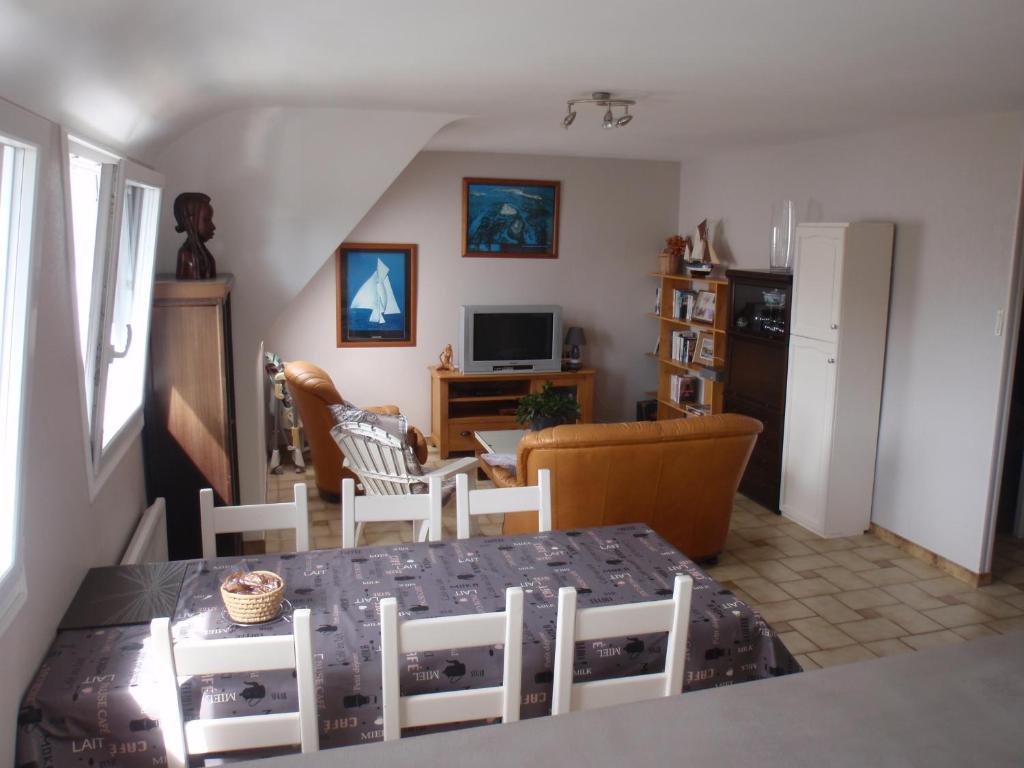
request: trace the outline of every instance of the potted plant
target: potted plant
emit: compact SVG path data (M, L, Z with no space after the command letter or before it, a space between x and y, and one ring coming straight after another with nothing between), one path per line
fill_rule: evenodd
M558 390L550 380L544 383L541 392L527 394L520 399L516 412L516 421L522 424L530 423L530 428L535 431L546 428L576 421L580 415L580 405L573 396L564 391Z

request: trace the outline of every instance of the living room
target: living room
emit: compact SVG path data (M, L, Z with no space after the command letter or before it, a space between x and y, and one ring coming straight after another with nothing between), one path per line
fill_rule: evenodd
M1024 18L1015 3L876 5L859 9L794 2L777 9L669 7L660 4L517 8L499 23L491 8L305 9L308 14L228 5L195 13L175 3L157 11L104 5L111 27L99 29L90 10L4 4L8 44L0 55L0 132L38 145L38 186L23 438L13 466L20 472L16 539L24 606L3 617L3 749L13 754L18 705L87 569L117 563L149 498L141 437L97 474L82 447L89 444L81 381L68 364L79 357L63 173L63 131L137 161L163 176L155 272L172 274L183 235L176 231L171 203L183 191L210 195L217 229L208 244L220 272L234 274L231 313L240 501L262 502L268 473L257 372L259 343L287 360L309 360L326 369L344 397L360 405L397 403L412 425L430 433L430 373L444 344L456 344L460 304L556 304L565 324L585 329L584 363L595 373L594 421L633 421L636 403L658 384L653 309L657 257L671 234L691 235L702 218L717 222L713 243L726 267L767 268L772 203L791 198L801 222L889 221L896 225L871 522L980 580L993 571L994 535L1020 311L1020 222L1024 121L1019 42ZM338 348L335 250L342 242L418 245L416 345L390 348ZM557 259L463 259L460 226L463 178L544 179L562 183ZM600 107L580 104L574 125L562 130L565 102L602 87L635 101L630 125L602 131ZM154 51L136 50L130 61L148 63L137 80L112 49L152 35Z

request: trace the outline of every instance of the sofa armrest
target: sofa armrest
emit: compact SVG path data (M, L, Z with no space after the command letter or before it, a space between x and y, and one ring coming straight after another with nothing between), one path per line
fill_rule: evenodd
M508 469L498 466L491 465L490 469L496 487L503 488L517 487L523 484L518 481L517 473Z

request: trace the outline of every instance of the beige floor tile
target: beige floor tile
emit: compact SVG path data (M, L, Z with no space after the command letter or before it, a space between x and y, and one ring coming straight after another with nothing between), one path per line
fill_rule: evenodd
M830 582L820 577L813 578L805 578L798 581L793 581L785 582L778 585L792 596L798 598L802 598L837 593L841 590Z
M864 643L897 638L905 633L904 629L886 618L874 618L840 624L839 628L860 643Z
M836 595L837 599L849 607L856 610L867 608L874 608L878 606L893 604L899 601L891 595L877 588L866 589L847 592Z
M887 639L865 643L865 647L872 651L876 655L881 657L895 655L915 650L898 639Z
M758 604L775 602L789 599L790 595L772 582L764 578L756 577L757 578L734 579L733 582L741 589L752 597Z
M894 566L877 568L873 570L860 572L859 575L864 579L875 586L887 586L895 584L909 583L917 578L904 569Z
M833 561L838 565L843 567L853 572L869 571L878 569L878 565L873 562L866 559L857 554L857 550L841 550L827 553L826 557Z
M756 578L759 574L749 565L740 562L740 564L722 565L718 565L706 570L709 575L718 582L731 581L742 578Z
M798 631L790 631L788 632L780 632L778 636L789 652L794 655L818 650L818 646L809 640Z
M995 597L1000 597L1014 604L1010 599L1011 597L1015 599L1024 599L1024 591L1015 586L1006 583L998 582L993 583L977 589L978 592Z
M750 527L743 529L743 537L749 541L760 541L787 536L784 526L778 525L766 525L768 526Z
M944 577L916 582L918 587L933 597L940 598L949 595L953 595L972 590L971 586L951 576L942 576Z
M819 576L823 577L841 589L846 591L853 590L870 588L872 584L846 568L839 566L835 566L830 568L817 569L816 572Z
M785 556L781 551L769 545L763 545L744 548L736 551L735 554L741 560L748 563L781 558Z
M855 641L848 635L821 617L812 617L804 619L796 619L789 622L792 627L822 649L831 649L851 644Z
M879 614L902 627L907 633L918 634L942 630L942 626L932 619L908 605L902 604L882 606L874 608Z
M922 561L911 557L903 557L890 560L893 565L903 568L919 579L932 579L940 577L944 575L942 571L937 568Z
M758 613L774 627L777 622L788 622L794 619L811 617L815 615L815 611L800 601L792 599L757 606Z
M793 657L804 671L807 672L822 668L808 656L801 654Z
M995 618L1006 618L1023 614L1024 610L1018 608L1006 601L981 593L976 590L972 590L953 595L958 601L972 606L986 613Z
M1003 634L1014 632L1024 632L1024 616L1015 617L987 622L988 626Z
M912 635L901 638L903 642L917 650L963 642L964 638L949 630L941 630L941 631L924 634Z
M807 654L822 667L836 666L876 658L870 650L861 645L851 645L829 650L818 651Z
M1024 593L1019 594L1013 594L1005 595L1004 600L1007 603L1018 609L1024 610Z
M816 534L795 523L789 522L785 522L780 526L790 538L798 541L815 540L819 538Z
M999 578L1007 583L1014 585L1024 585L1024 566L1018 566L997 574Z
M810 539L806 542L809 547L815 551L821 553L825 553L854 548L854 544L845 538L834 538L830 539Z
M816 570L814 569L831 567L835 564L824 555L816 554L812 554L802 556L788 557L782 560L783 564L793 570L798 572Z
M855 549L853 552L864 559L873 562L881 560L888 560L904 558L905 554L899 548L885 544L879 544L879 545Z
M922 610L942 607L944 603L921 590L916 584L897 584L882 587L883 591L891 595L900 601L918 610Z
M983 637L999 634L994 630L984 625L978 624L954 628L952 631L967 640L972 640Z
M863 618L860 614L844 605L830 595L822 595L803 599L802 603L808 608L813 610L817 615L834 624L838 624L842 622L857 621Z
M750 567L759 575L773 582L778 583L800 579L802 578L801 574L794 571L784 564L784 561L772 560L768 560L752 563Z
M756 606L756 601L749 595L738 587L732 586L728 587L736 598L749 606Z
M806 556L815 555L814 551L803 542L792 537L771 539L772 546L788 557L799 556Z

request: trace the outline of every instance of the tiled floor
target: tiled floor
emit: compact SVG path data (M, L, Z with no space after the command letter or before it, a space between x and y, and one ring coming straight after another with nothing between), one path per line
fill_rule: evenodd
M1008 539L997 541L993 584L976 589L868 534L840 539L822 539L745 498L737 497L725 551L708 573L764 615L806 670L959 642L998 633L1024 631L1024 540ZM340 547L340 508L318 498L312 468L302 477L287 467L283 474L269 476L268 501L290 499L294 482L307 482L314 549ZM368 524L363 544L381 545L411 540L411 526L400 524ZM267 532L267 551L294 550L294 534ZM500 534L501 516L482 520L480 534ZM454 512L445 510L444 538L455 536Z

